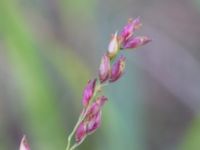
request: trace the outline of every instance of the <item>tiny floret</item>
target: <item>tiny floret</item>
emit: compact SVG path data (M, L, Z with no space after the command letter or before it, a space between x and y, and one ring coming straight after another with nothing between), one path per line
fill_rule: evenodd
M81 142L85 137L86 135L86 125L84 123L80 123L79 126L76 131L75 138L77 143Z
M131 39L125 44L123 48L125 49L129 49L136 48L140 46L142 46L150 42L152 40L150 39L146 36L141 36L139 37L135 37Z
M108 49L108 55L111 59L115 57L116 56L118 52L120 47L118 46L120 46L119 43L118 34L116 31L114 35L112 35L112 38L109 44Z
M111 72L111 76L109 81L112 82L113 82L119 79L122 75L124 71L125 67L125 58L123 55L117 60L115 60L117 61L113 64Z
M99 69L99 79L101 83L105 82L109 78L110 72L110 58L105 54L106 55L102 55L104 56L102 57Z
M120 38L120 42L123 46L133 35L135 30L140 28L142 25L140 21L140 18L139 17L137 18L133 20L134 19L129 19L128 22L129 23L125 26L124 27L119 36Z
M24 135L21 141L19 150L31 150L28 143L26 136Z
M93 79L95 80L89 80L84 90L83 95L82 101L83 105L83 106L87 107L93 95L95 90L96 84L97 79Z
M105 96L101 96L97 98L96 101L91 104L86 112L86 115L82 122L80 124L76 131L75 138L77 143L81 142L87 135L91 134L97 130L100 127L101 123L101 112L102 107L107 99Z

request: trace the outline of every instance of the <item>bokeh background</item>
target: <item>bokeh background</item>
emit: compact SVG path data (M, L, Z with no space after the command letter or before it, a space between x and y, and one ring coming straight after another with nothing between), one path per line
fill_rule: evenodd
M106 50L112 33L121 29L129 17L135 17L140 16L143 24L142 29L135 34L140 35L147 35L151 37L153 42L134 51L128 51L124 52L127 58L126 72L119 82L106 87L105 92L109 99L103 111L103 122L101 128L93 135L89 137L79 149L84 150L120 150L124 149L133 150L200 150L200 24L200 0L194 0L67 0L0 0L0 150L17 150L22 134L26 134L33 150L64 150L67 142L67 137L74 125L81 110L81 95L87 80L96 76L101 57Z

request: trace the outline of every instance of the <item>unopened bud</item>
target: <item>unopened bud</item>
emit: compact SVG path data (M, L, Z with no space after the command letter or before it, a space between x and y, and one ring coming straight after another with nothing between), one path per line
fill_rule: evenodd
M130 37L132 37L135 30L140 28L142 24L141 23L139 17L137 18L133 20L134 19L129 19L128 24L125 26L124 27L119 36L120 38L120 42L122 45L126 43Z
M84 123L80 123L79 126L76 131L75 135L75 139L78 144L80 142L85 138L86 134L86 125Z
M30 150L29 144L28 144L26 136L24 135L21 141L19 150Z
M108 55L110 59L114 58L117 54L119 50L120 47L117 33L116 31L114 35L113 35L108 47Z
M123 49L136 48L140 46L144 45L150 42L152 40L150 39L146 36L142 36L140 37L136 37L131 39L124 45Z
M89 80L84 90L83 95L82 102L83 106L87 107L93 95L95 90L96 84L97 79L93 79L95 80Z
M102 114L101 109L96 115L92 117L90 121L88 122L87 127L87 134L92 134L94 132L100 127L101 123L101 112Z
M75 134L75 138L77 143L81 142L87 135L91 134L97 130L100 126L101 124L101 109L107 99L105 96L100 96L91 104L86 112L85 118L83 120L79 125L77 129Z
M109 81L112 82L113 82L119 79L123 73L125 68L125 58L126 57L122 56L113 64L111 71L111 76Z
M103 96L99 96L101 97L97 97L96 101L94 102L93 103L90 107L87 114L86 118L89 116L97 114L100 110L106 101L108 100L107 97Z
M110 59L106 54L102 57L101 62L99 69L99 79L101 83L105 82L109 77L110 73Z
M96 102L101 108L108 99L106 98L108 97L103 96L101 96L97 98Z

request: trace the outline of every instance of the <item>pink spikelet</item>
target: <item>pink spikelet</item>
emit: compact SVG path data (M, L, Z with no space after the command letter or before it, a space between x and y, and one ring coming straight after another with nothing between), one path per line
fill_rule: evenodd
M104 55L103 56L100 64L99 71L99 79L101 83L102 83L108 80L108 79L110 75L110 69L111 71L110 63L110 59L106 54Z
M146 36L141 36L139 37L134 37L127 42L124 46L123 48L126 49L131 49L136 48L140 46L142 46L150 42L152 40L150 39Z
M19 150L31 150L28 143L26 136L24 135L21 141Z
M119 35L120 43L120 49L131 49L136 48L140 46L144 45L150 42L151 40L150 38L146 36L142 36L136 37L134 36L135 30L139 29L142 25L141 21L140 23L140 19L139 17L137 18L133 20L134 19L129 19L128 23L123 29Z
M91 134L96 131L96 129L100 127L101 121L101 109L107 99L105 96L100 96L102 97L98 97L95 102L92 103L91 106L89 106L84 119L82 121L77 129L75 134L75 138L77 143L81 142L87 135Z
M126 59L123 55L117 60L116 61L113 65L112 67L110 80L108 81L113 82L114 82L119 79L122 75L124 71L125 67L125 59Z
M125 25L119 36L120 38L120 42L123 44L125 44L129 39L130 38L133 36L135 30L140 28L142 25L140 21L140 18L139 17L135 19L134 20L130 18L128 21L127 25Z
M93 79L95 80L89 80L83 92L83 96L82 101L83 106L87 107L87 106L89 103L94 93L95 88L97 79Z

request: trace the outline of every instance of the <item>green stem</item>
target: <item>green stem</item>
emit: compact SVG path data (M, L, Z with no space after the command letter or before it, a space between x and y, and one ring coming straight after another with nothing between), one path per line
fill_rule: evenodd
M70 150L71 140L79 125L83 120L84 119L86 115L87 109L86 110L84 109L80 116L79 117L79 118L76 124L71 133L68 137L68 143L66 149L66 150Z
M69 136L68 139L68 143L66 149L67 150L69 150L71 144L71 140L74 134L77 129L79 124L80 124L81 120L80 118L83 118L81 116L83 115L80 115L80 116L74 128L73 129L73 130Z
M78 147L81 143L77 143L73 145L70 149L71 150L73 150Z
M87 134L79 143L75 143L70 149L70 150L74 150L76 148L81 144L82 144L82 143L85 139L87 136Z

